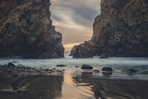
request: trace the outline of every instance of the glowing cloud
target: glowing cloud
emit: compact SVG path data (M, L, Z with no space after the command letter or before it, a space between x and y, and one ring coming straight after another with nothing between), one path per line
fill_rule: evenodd
M56 30L62 33L63 37L63 42L65 49L69 51L73 45L78 44L90 39L90 38L92 34L92 25L96 16L98 15L100 7L99 8L100 2L101 0L97 1L99 0L52 0L51 3L51 17L53 21L53 23L56 27Z

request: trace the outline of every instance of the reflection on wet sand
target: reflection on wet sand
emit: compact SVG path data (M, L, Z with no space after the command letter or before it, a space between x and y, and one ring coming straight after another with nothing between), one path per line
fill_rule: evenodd
M80 86L75 83L72 75L72 71L71 70L67 70L66 72L65 70L64 77L64 82L62 88L62 97L59 99L94 99L94 97L93 92L89 89L91 89L90 86Z
M32 76L20 77L22 78L18 77L4 77L0 79L1 83L0 81L0 99L56 99L57 97L61 97L62 93L61 94L62 90L62 86L63 78L62 76L57 76L49 75L51 76L43 75L35 75L37 76ZM15 82L16 85L23 86L21 87L25 89L23 90L17 91L17 93L13 91L11 87L14 82Z
M99 78L93 77L93 72L87 72L81 71L83 72L75 73L75 75L73 77L75 83L79 86L92 86L90 90L94 92L95 99L148 99L148 93L147 95L148 89L148 80L134 80L118 79L110 79L111 73L102 72L104 77Z

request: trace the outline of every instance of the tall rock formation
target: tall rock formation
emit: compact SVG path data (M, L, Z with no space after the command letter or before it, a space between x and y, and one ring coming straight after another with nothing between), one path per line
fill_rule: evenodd
M1 0L0 3L0 57L10 57L17 56L25 58L55 58L64 57L64 49L62 45L62 37L61 33L55 31L55 27L52 25L52 21L50 18L50 12L49 10L50 0Z
M95 20L93 26L93 35L91 39L92 40L87 41L84 43L77 46L74 46L71 52L71 55L76 58L89 57L91 57L97 55L119 56L148 56L148 1L146 0L102 0L101 3L101 14L95 18Z

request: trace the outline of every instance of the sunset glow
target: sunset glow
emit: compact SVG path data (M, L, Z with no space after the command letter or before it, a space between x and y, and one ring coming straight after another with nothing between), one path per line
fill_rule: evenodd
M65 51L70 51L73 46L81 44L79 43L67 43L69 44L64 44Z
M51 12L51 16L53 23L53 25L55 25L57 31L62 33L63 39L63 44L65 48L65 51L70 51L73 46L82 43L87 40L90 40L91 37L93 32L92 30L93 24L95 18L98 14L100 10L99 6L98 9L97 6L100 5L100 0L81 0L52 0L51 3L51 8L50 6Z

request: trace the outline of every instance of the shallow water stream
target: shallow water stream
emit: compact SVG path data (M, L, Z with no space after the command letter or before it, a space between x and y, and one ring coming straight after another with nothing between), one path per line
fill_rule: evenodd
M91 86L86 84L87 83L82 83L85 85L79 85L75 83L72 75L73 75L71 70L66 70L64 74L64 81L62 87L62 97L58 98L61 99L95 99L93 91L91 90Z

